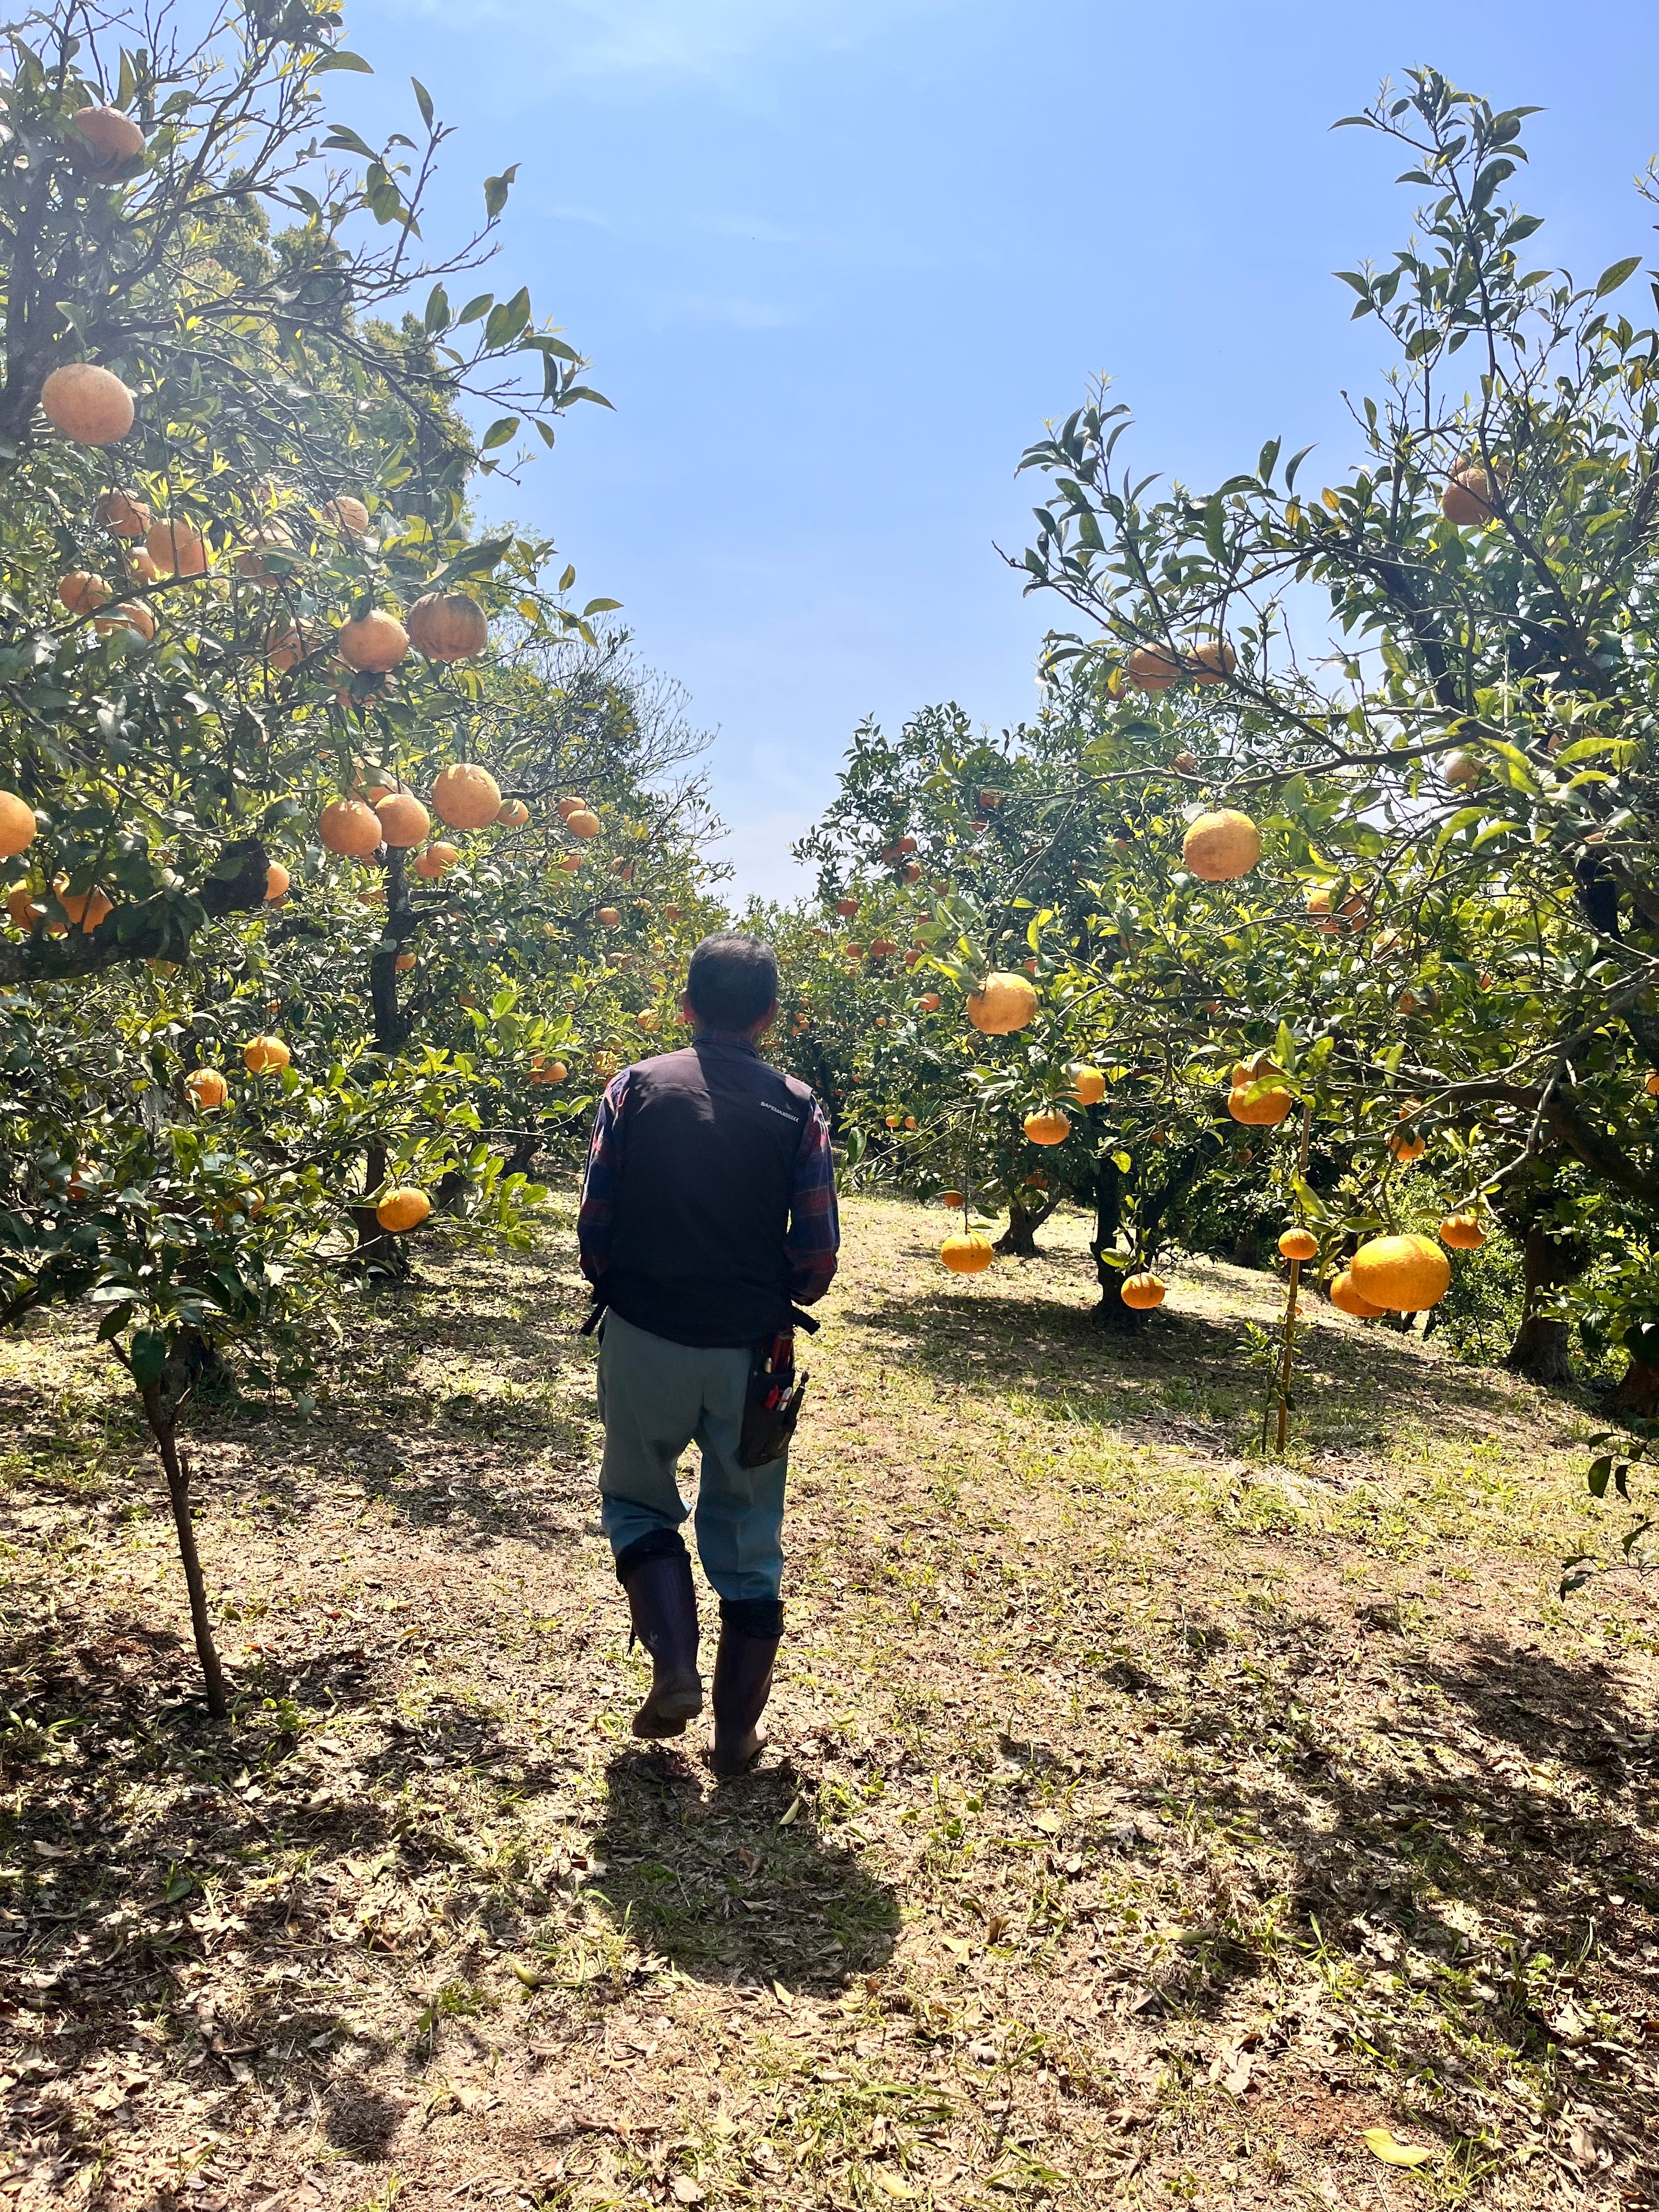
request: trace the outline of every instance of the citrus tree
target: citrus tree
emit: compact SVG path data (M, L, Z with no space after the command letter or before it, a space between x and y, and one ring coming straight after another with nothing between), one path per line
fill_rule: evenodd
M1214 988L1212 959L1171 912L1165 835L1182 793L1150 792L1144 775L1104 765L1132 717L1097 687L1067 679L1048 685L1042 714L990 744L956 708L927 710L891 740L870 724L857 732L838 796L801 849L820 866L821 911L847 930L882 930L875 942L908 944L885 1032L861 1006L846 1050L871 1066L859 1119L872 1134L898 1116L887 1148L904 1174L927 1189L972 1186L1010 1216L998 1249L1020 1254L1062 1196L1092 1207L1103 1323L1137 1327L1121 1287L1188 1227L1200 1192L1217 1180L1248 1176L1257 1157L1250 1143L1223 1140L1209 1072L1192 1065ZM1001 1034L976 1026L970 1001L988 975L1000 972L1030 981L1022 1020Z
M1391 379L1357 410L1360 459L1325 481L1272 441L1254 463L1207 491L1137 477L1121 457L1127 416L1101 390L1025 456L1049 485L1024 564L1029 589L1057 595L1089 624L1052 639L1049 663L1128 705L1097 765L1175 799L1175 738L1192 759L1187 811L1244 817L1236 848L1170 877L1217 876L1213 969L1218 1042L1276 1044L1286 1091L1378 1160L1420 1158L1410 1177L1378 1172L1368 1203L1381 1224L1486 1202L1523 1245L1528 1303L1513 1364L1547 1380L1565 1371L1561 1290L1617 1225L1622 1237L1659 1201L1649 1075L1659 1054L1651 743L1657 337L1617 305L1641 259L1628 256L1588 284L1528 264L1539 220L1510 203L1526 110L1499 112L1425 69L1352 122L1406 148L1408 180L1430 191L1410 244L1384 265L1346 273L1357 315L1377 318L1399 349ZM1620 1290L1632 1326L1652 1316L1652 1267L1625 1267ZM1326 595L1329 627L1298 640L1291 611L1314 586ZM1309 902L1317 906L1318 965L1279 954L1308 937ZM1659 1377L1638 1355L1626 1401L1650 1401Z
M15 25L1 94L10 158L0 180L1 398L0 852L9 886L0 952L0 1043L9 1074L0 1163L0 1317L84 1300L134 1381L167 1474L212 1710L226 1706L191 1528L178 1420L228 1341L240 1340L274 1381L291 1379L342 1276L342 1225L384 1267L441 1195L510 1234L530 1188L499 1142L504 1115L571 1039L578 983L615 974L601 945L646 927L645 886L686 878L699 803L638 748L600 757L632 709L559 655L571 640L590 671L605 655L591 626L613 603L571 604L574 569L543 539L477 527L472 493L592 392L575 353L518 293L449 295L491 252L513 172L486 180L480 228L443 257L422 243L424 206L445 130L416 83L414 131L374 149L325 110L331 76L369 66L341 46L337 10L296 5L218 18L205 43L68 3Z

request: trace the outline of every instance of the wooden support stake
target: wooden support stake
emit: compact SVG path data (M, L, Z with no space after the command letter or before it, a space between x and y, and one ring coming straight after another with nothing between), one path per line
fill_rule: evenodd
M1291 1383L1301 1261L1292 1259L1284 1327L1284 1347L1280 1368L1275 1455L1283 1459L1287 1448L1288 1398ZM1304 1179L1310 1148L1311 1104L1304 1102L1297 1175Z

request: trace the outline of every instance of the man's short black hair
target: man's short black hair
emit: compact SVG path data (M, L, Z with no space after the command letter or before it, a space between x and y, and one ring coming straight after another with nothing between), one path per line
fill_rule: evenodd
M773 950L755 938L738 933L720 933L704 938L692 951L685 992L697 1020L712 1030L746 1031L769 1012L777 999L778 966Z

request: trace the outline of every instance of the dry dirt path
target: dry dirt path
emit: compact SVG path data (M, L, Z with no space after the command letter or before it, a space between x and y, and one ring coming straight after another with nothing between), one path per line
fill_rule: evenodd
M688 1748L641 1749L627 1731L642 1677L595 1521L590 1370L565 1205L534 1255L484 1261L422 1247L427 1288L368 1310L339 1355L314 1416L198 1424L202 1547L240 1708L227 1735L198 1711L171 1529L116 1376L56 1322L0 1351L4 1451L0 1941L3 2202L99 2207L721 2206L1195 2206L1627 2205L1659 2202L1659 1861L1654 1790L1659 1607L1611 1583L1560 1603L1557 1563L1589 1527L1578 1410L1330 1315L1315 1325L1293 1461L1281 1472L1248 1455L1273 1279L1192 1262L1147 1335L1126 1347L1097 1335L1080 1226L1051 1224L1052 1256L963 1284L937 1269L938 1214L857 1201L793 1484L791 1613L771 1751L754 1777L718 1790ZM1428 2160L1392 2166L1365 2141L1379 2127Z

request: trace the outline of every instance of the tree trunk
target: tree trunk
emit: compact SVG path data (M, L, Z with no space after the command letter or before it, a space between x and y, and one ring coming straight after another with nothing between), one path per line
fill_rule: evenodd
M1632 1355L1624 1376L1620 1379L1610 1401L1612 1410L1620 1414L1645 1419L1659 1418L1659 1370Z
M1096 1226L1090 1249L1096 1265L1102 1297L1093 1316L1099 1326L1111 1334L1134 1334L1146 1327L1149 1318L1147 1311L1126 1307L1121 1296L1126 1269L1108 1263L1104 1255L1115 1252L1123 1218L1124 1177L1109 1152L1098 1160L1096 1185Z
M160 1382L142 1386L141 1397L165 1472L186 1586L196 1647L202 1668L210 1713L217 1721L228 1717L228 1697L208 1612L204 1583L196 1545L190 1500L189 1468L177 1449L176 1413L170 1410Z
M1029 1210L1017 1195L1010 1197L1008 1225L993 1249L999 1254L1023 1257L1040 1256L1040 1250L1035 1241L1035 1231L1053 1214L1057 1200L1050 1200L1035 1212Z
M358 1240L351 1264L371 1274L380 1274L400 1281L407 1279L412 1270L403 1240L380 1228L374 1203L366 1202L349 1208ZM365 1190L370 1194L378 1190L386 1180L388 1163L386 1146L377 1139L369 1143L365 1152Z
M418 931L422 918L412 905L403 848L386 847L384 863L386 918L381 941L371 955L369 977L375 1048L390 1058L402 1052L413 1032L413 1016L400 1001L397 957Z
M1570 1360L1567 1323L1558 1319L1531 1315L1523 1318L1504 1364L1509 1370L1541 1385L1570 1385L1574 1379Z
M542 1145L542 1133L538 1129L518 1133L507 1161L505 1172L508 1175L520 1174L530 1176Z
M1099 1327L1113 1334L1131 1335L1140 1333L1151 1323L1151 1310L1132 1309L1124 1304L1121 1291L1127 1270L1112 1268L1103 1276L1101 1300L1092 1316Z
M1568 1323L1535 1311L1540 1294L1577 1279L1588 1263L1588 1249L1576 1242L1552 1237L1544 1221L1535 1218L1527 1229L1522 1242L1524 1292L1522 1320L1504 1363L1509 1370L1541 1385L1556 1386L1571 1384L1574 1379L1570 1360Z

